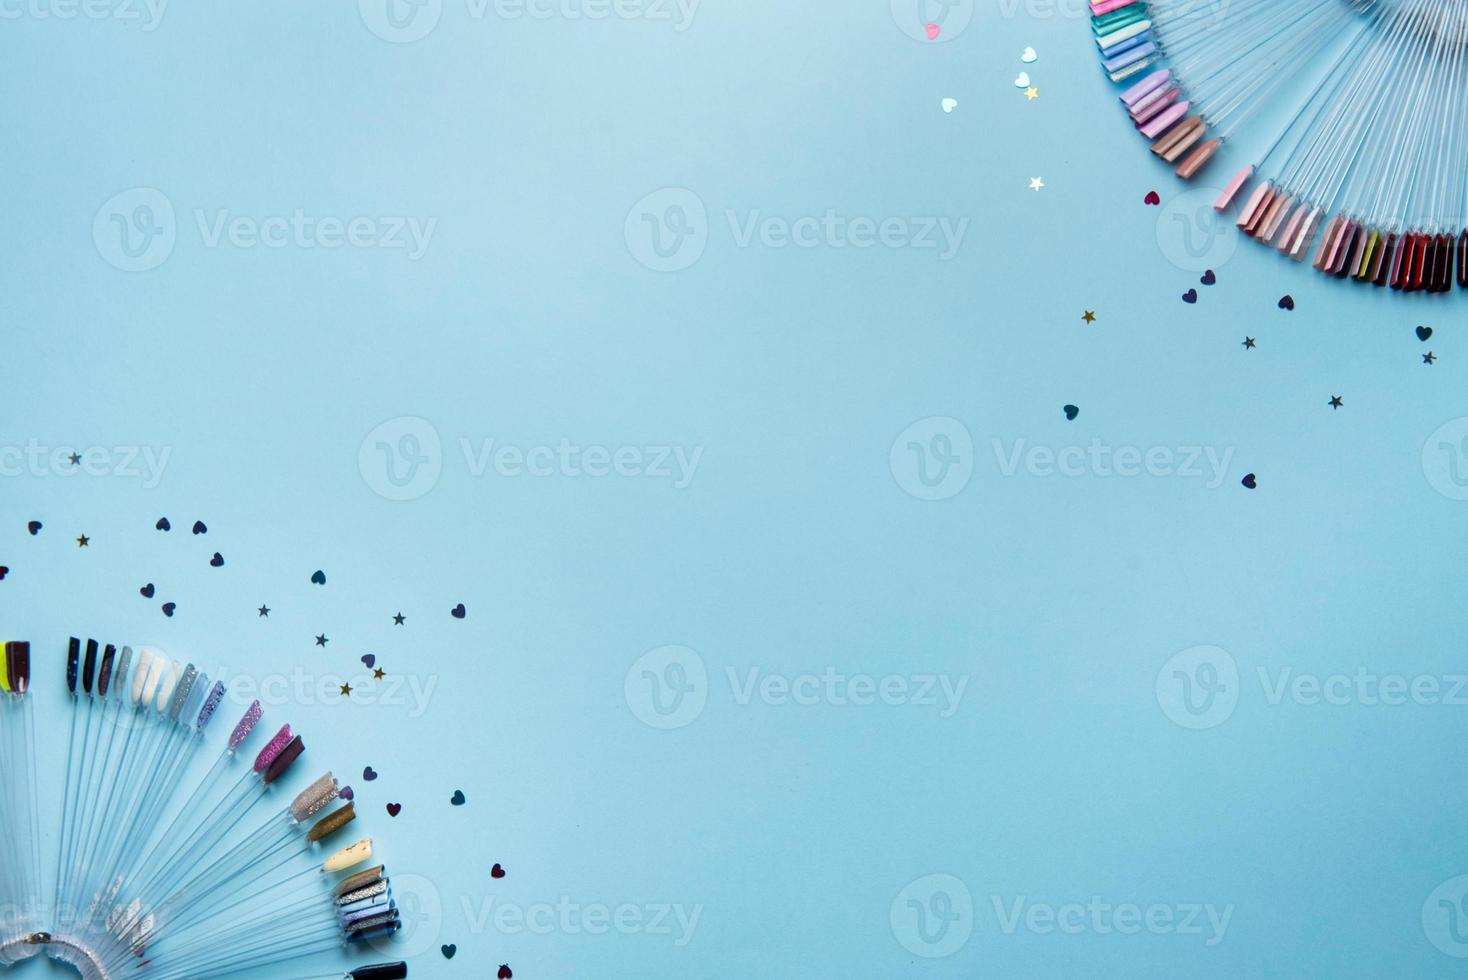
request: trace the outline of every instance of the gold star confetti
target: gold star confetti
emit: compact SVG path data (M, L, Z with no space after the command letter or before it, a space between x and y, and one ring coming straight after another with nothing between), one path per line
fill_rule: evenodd
M1030 86L1025 89L1024 95L1027 99L1032 101L1038 98L1039 95L1038 88L1034 86Z
M84 534L76 539L79 547L89 547L90 538Z
M1089 324L1095 321L1096 317L1094 311L1090 310L1085 310L1082 317L1083 321Z
M385 675L385 671L381 668L374 668L373 673L375 679L382 679Z
M340 692L343 697L349 697L352 692L352 689L349 683L343 683L340 687Z

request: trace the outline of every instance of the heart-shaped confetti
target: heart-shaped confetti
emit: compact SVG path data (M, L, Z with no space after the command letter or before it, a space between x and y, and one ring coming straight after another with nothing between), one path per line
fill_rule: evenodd
M441 954L447 959L452 959L458 950L456 944L445 944L441 946Z
M1023 89L1030 87L1031 83L1030 77L1027 72L1021 71L1016 77L1013 83L1015 87Z
M464 619L466 615L466 610L464 604L459 602L451 611L452 616L457 619Z
M466 803L466 798L462 790L455 790L450 801L452 806L462 806Z
M171 530L171 523L167 517L160 517L155 524L156 529L166 532Z
M207 526L201 521L196 520L192 527L192 533L195 535L199 535L207 533Z
M1021 61L1027 64L1034 63L1037 59L1037 53L1033 47L1027 45L1022 52L1021 57Z
M511 968L506 964L501 964L497 974L497 980L512 980L513 976Z
M155 587L153 583L146 583L139 591L144 598L152 598L155 594Z
M340 798L348 802L353 801L355 796L353 788L350 786L345 786L340 789L339 794Z
M1184 302L1191 304L1196 303L1198 294L1195 288L1189 288L1181 297Z
M0 565L0 581L3 581L6 577L9 574L10 570L8 566Z
M378 773L370 766L366 766L363 771L363 777L364 781L375 781L378 777Z
M360 658L362 663L369 669L374 668L376 663L376 656L368 653Z
M492 868L490 874L493 879L501 879L505 877L506 873L501 864L495 863Z
M1207 269L1199 280L1203 285L1210 286L1216 284L1216 276L1213 270Z
M1295 302L1290 294L1285 294L1278 302L1278 308L1284 310L1291 311L1295 309Z
M310 581L314 584L324 586L326 582L326 577L324 571L318 570L312 574Z
M1417 337L1419 341L1426 342L1433 334L1433 328L1419 325L1415 331Z
M176 603L170 601L163 603L161 609L164 615L171 618L173 616L176 609Z
M1073 421L1078 415L1079 411L1078 407L1072 404L1068 404L1063 407L1064 414L1067 419Z
M386 810L389 816L394 818L398 816L402 809L402 805L398 803L388 803L386 806Z
M952 98L942 98L940 105L944 113L951 113L957 106L957 101Z
M36 536L42 528L42 523L36 520L28 521L27 530L31 536Z
M210 565L217 568L222 567L225 563L224 559L220 553L215 552L210 561Z
M928 40L932 41L937 39L941 32L940 26L935 23L929 23L925 25L925 32Z
M1160 205L1161 201L1160 196L1155 190L1151 190L1144 197L1144 205L1155 206Z
M1241 482L1244 487L1252 490L1257 487L1257 482L1256 475L1252 472L1245 475Z

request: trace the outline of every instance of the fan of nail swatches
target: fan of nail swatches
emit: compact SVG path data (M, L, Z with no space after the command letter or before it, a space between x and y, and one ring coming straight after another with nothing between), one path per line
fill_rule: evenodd
M1089 6L1104 73L1123 88L1119 98L1134 127L1181 179L1192 180L1217 158L1234 157L1213 206L1220 214L1239 204L1236 224L1243 233L1331 276L1407 292L1444 293L1468 283L1468 6L1461 0L1096 0Z
M372 839L350 840L356 814L350 795L328 771L291 797L285 789L305 751L304 741L288 724L266 737L260 703L251 702L219 744L229 691L195 667L158 651L70 638L61 659L71 706L65 723L43 724L34 716L30 643L0 644L0 836L9 850L0 872L0 967L43 954L74 968L87 980L203 980L332 951L384 947L403 925L384 866L373 865ZM44 882L36 772L42 766L64 767L53 878ZM408 974L400 962L345 967L299 980L395 980Z

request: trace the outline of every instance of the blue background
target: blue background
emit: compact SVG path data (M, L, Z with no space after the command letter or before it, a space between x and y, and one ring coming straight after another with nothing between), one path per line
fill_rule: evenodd
M362 703L293 695L266 715L305 734L311 763L349 780L389 869L414 885L413 976L521 976L1453 977L1462 969L1423 933L1422 904L1439 884L1467 871L1459 705L1269 704L1256 672L1449 674L1462 669L1464 507L1424 476L1423 448L1439 425L1468 414L1461 298L1408 297L1336 283L1247 242L1214 245L1215 286L1166 243L1180 186L1144 149L1099 73L1081 5L989 4L938 44L910 39L883 0L855 4L704 0L687 30L648 20L472 16L462 0L445 0L436 28L412 44L384 40L353 3L172 6L154 31L116 19L21 16L0 23L6 177L0 189L0 384L6 447L143 447L170 453L161 482L49 465L0 480L0 623L36 644L41 726L63 731L60 655L66 634L159 645L216 673L359 677L363 653L432 694ZM437 219L429 250L415 262L400 249L206 246L194 212L262 217L301 209L315 216ZM969 219L961 249L739 246L724 213L820 217L829 207L847 216ZM1234 905L1226 936L1004 933L991 904L1089 902ZM700 447L695 478L473 475L461 442L551 446ZM991 444L1086 445L1232 449L1226 478L1004 475ZM739 703L725 673L817 674L968 676L961 706ZM487 900L524 907L568 902L702 907L695 935L504 930L478 915ZM1171 722L1153 687L1170 656L1202 643L1227 649L1241 672L1236 710L1198 732ZM888 462L899 432L933 415L958 418L973 438L972 479L948 500L916 500ZM688 188L707 208L705 251L681 272L648 270L623 228L633 204L662 188ZM642 654L672 643L692 648L708 670L703 713L673 731L643 724L623 688ZM916 956L890 918L900 891L929 873L957 876L973 896L971 935L951 957ZM144 272L117 269L91 226L116 193L156 188L177 214L173 251ZM358 453L376 425L400 417L424 418L441 440L439 479L417 500L389 501ZM1031 102L1012 81L1024 69L1040 91ZM44 761L59 767L65 740L53 734Z

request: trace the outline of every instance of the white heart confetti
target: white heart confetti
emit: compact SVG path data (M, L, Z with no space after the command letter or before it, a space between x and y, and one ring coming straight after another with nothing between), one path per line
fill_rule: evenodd
M1037 54L1034 48L1027 46L1023 51L1021 57L1022 62L1027 64L1035 62L1037 59Z
M941 108L946 113L950 113L957 107L957 101L952 98L945 98L941 100Z
M1020 88L1028 88L1031 84L1030 78L1027 72L1022 72L1015 78L1014 83L1015 87Z

